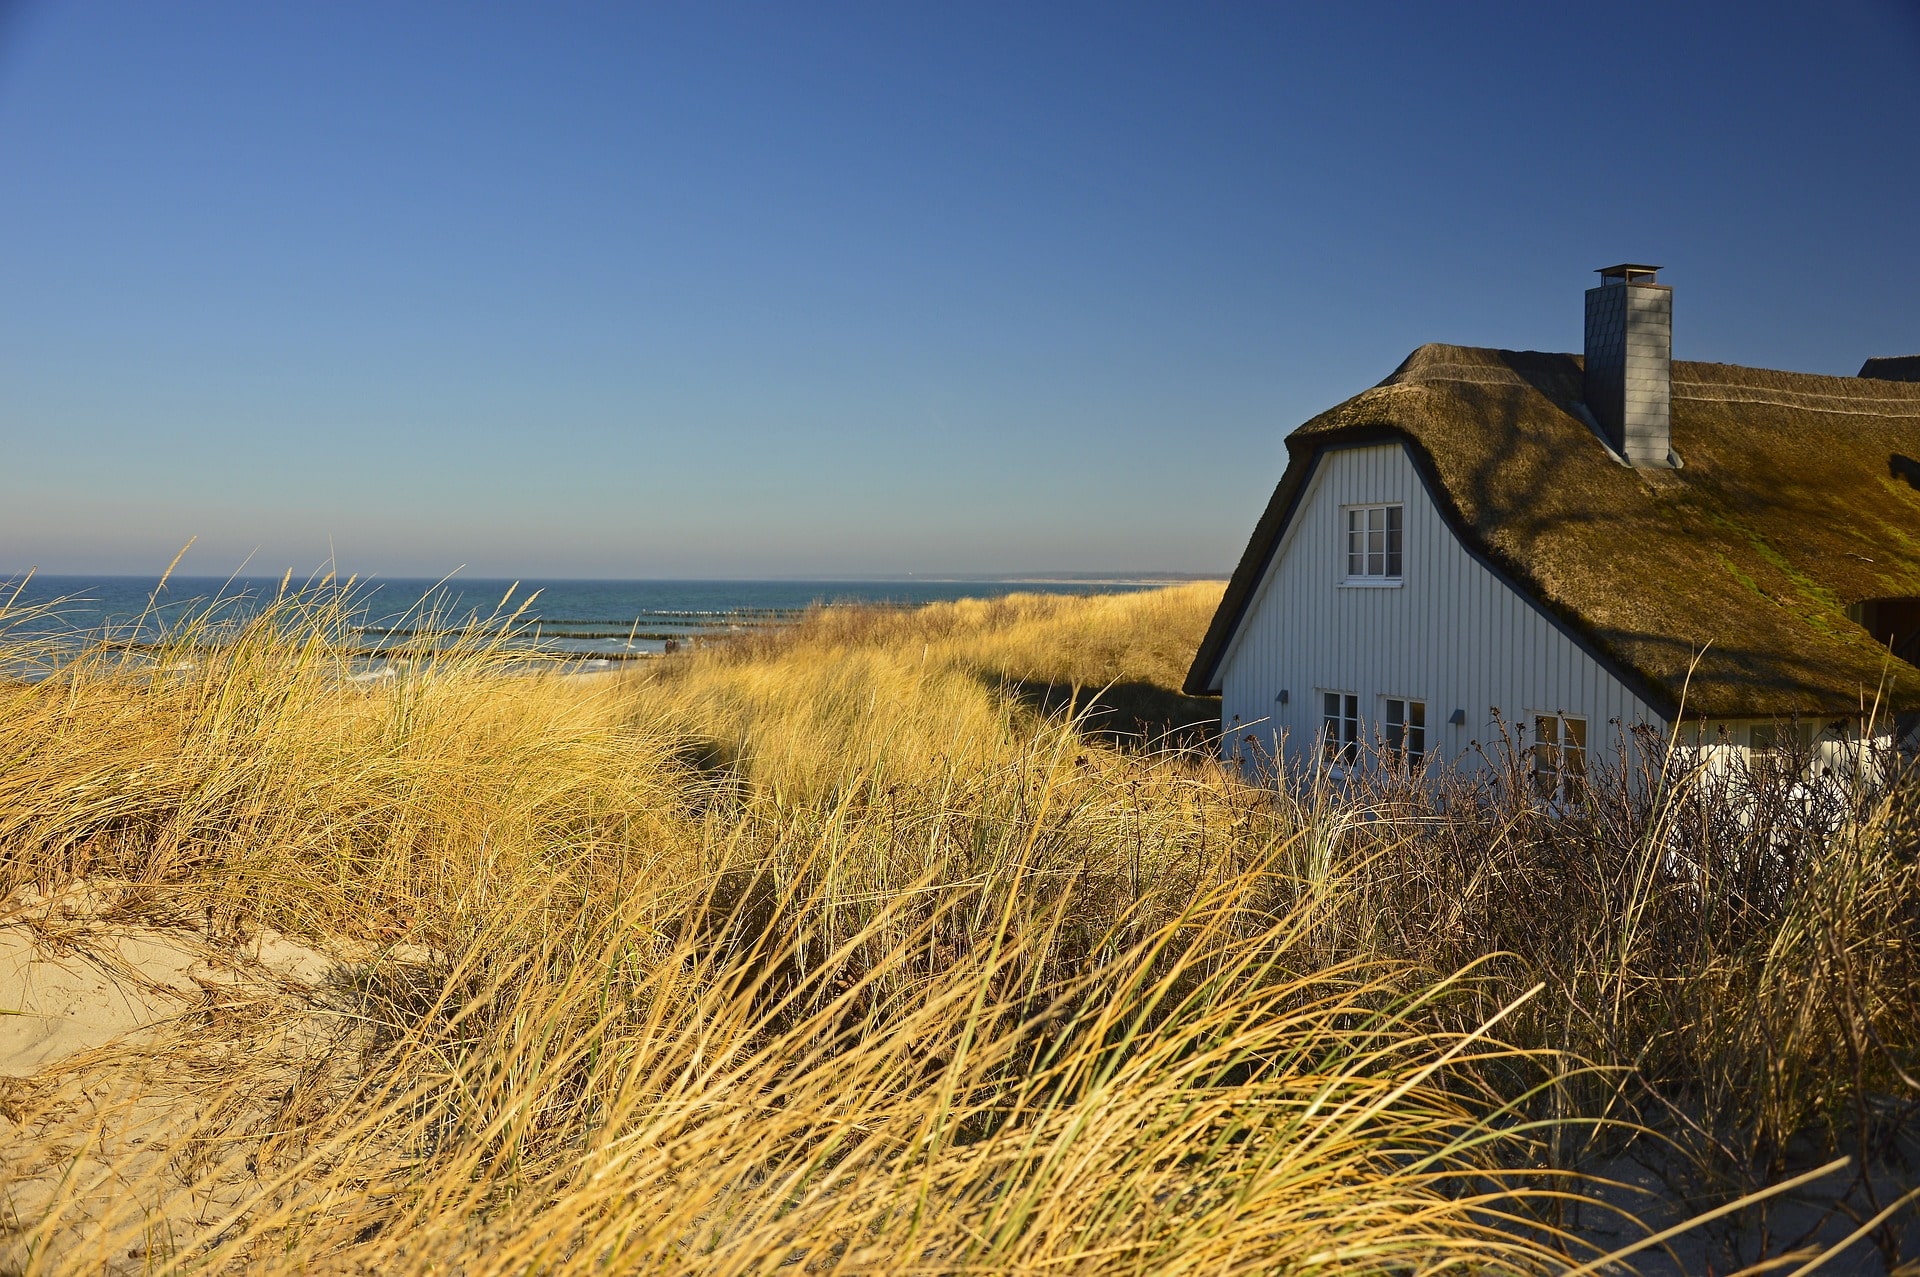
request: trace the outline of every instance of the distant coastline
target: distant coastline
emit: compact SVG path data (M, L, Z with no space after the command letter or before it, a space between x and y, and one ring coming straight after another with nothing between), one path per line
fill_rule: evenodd
M912 606L1025 592L1084 594L1126 592L1221 578L1202 574L1140 573L1132 575L1058 572L1017 575L905 575L851 579L656 579L352 578L352 620L339 635L343 651L358 660L379 662L433 633L475 625L499 632L510 647L571 660L627 660L670 652L687 644L791 621L813 605ZM0 604L18 592L3 622L17 636L36 636L68 651L94 641L131 653L148 652L174 626L218 601L217 615L234 619L280 590L281 577L225 578L175 575L158 591L158 576L33 575L22 584L23 574L1 579ZM347 587L349 578L303 582L295 578L289 589Z

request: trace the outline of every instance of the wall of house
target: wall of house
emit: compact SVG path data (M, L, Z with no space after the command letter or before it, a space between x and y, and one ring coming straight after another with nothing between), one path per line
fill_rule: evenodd
M1891 725L1885 721L1865 722L1849 717L1813 716L1795 720L1764 719L1689 721L1682 724L1675 740L1690 761L1713 773L1789 762L1799 765L1805 776L1848 780L1860 775L1882 781L1891 779L1903 764L1900 749L1914 747L1897 738ZM1761 730L1772 747L1756 748L1755 729Z
M1358 694L1364 735L1371 736L1383 718L1382 700L1391 695L1425 702L1429 753L1458 765L1481 766L1477 741L1489 752L1501 737L1497 717L1511 727L1536 713L1560 713L1586 718L1594 760L1617 759L1622 724L1661 724L1661 718L1535 607L1472 557L1447 527L1404 448L1396 443L1324 453L1222 664L1224 751L1228 757L1280 756L1297 765L1312 760L1323 691ZM1344 508L1353 505L1396 501L1405 507L1403 576L1399 586L1346 586ZM1456 708L1465 711L1460 727L1446 722Z

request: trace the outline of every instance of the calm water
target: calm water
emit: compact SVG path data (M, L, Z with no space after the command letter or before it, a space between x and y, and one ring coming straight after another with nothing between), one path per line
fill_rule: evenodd
M1084 594L1146 588L1155 582L1112 580L1038 581L573 581L519 582L506 613L534 594L510 641L605 660L661 651L672 641L778 623L815 604L882 602L909 605L969 597L990 598L1024 590ZM217 601L227 615L243 613L276 592L280 580L173 577L156 596L154 578L32 577L8 610L15 620L0 620L10 634L76 643L93 637L133 643L151 641L168 625ZM514 581L463 578L442 584L428 579L377 579L354 586L355 626L342 640L372 655L407 638L431 611L442 626L495 616ZM0 589L0 604L13 594L17 577ZM20 615L28 608L51 608L48 612Z

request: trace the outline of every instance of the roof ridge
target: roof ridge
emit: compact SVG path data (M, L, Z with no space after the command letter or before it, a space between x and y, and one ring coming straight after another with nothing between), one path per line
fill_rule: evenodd
M1847 399L1840 395L1811 392L1778 391L1760 395L1682 394L1679 388L1682 384L1694 386L1710 385L1711 383L1683 383L1676 381L1672 398L1708 403L1747 404L1780 407L1834 415L1856 415L1880 418L1920 418L1920 400L1915 400L1910 411L1897 411L1882 407L1871 409L1828 406L1798 402L1807 399ZM1761 388L1736 386L1732 389L1756 390ZM1899 399L1880 403L1900 404Z

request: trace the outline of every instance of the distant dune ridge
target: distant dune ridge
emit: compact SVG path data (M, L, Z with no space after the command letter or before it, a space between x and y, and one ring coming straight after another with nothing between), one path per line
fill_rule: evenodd
M1223 587L1197 582L1135 592L827 609L592 679L533 673L493 628L429 637L392 678L355 679L353 596L294 590L247 616L182 617L158 651L55 662L23 626L1 631L0 661L38 677L0 684L0 1268L24 1273L1187 1272L1571 1272L1619 1247L1652 1271L1724 1271L1787 1251L1887 1269L1920 1256L1896 1156L1913 1148L1920 1056L1920 957L1910 943L1920 889L1911 783L1794 805L1763 776L1667 789L1597 775L1584 811L1535 810L1523 784L1489 790L1388 771L1348 790L1256 784L1215 762L1216 703L1177 692ZM1649 1233L1747 1194L1747 1207L1650 1245Z

